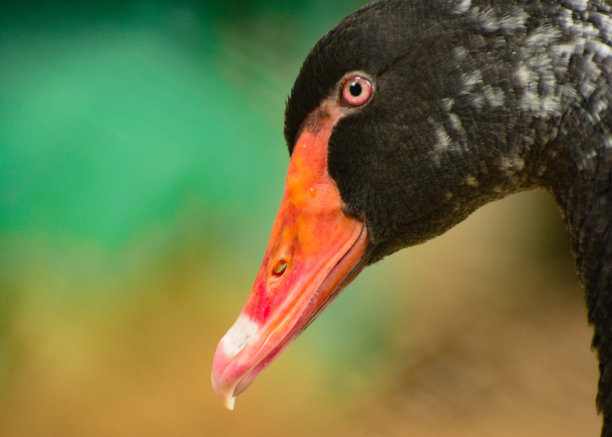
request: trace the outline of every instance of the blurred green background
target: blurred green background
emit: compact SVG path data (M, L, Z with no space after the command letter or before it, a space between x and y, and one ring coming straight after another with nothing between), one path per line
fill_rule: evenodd
M596 363L589 349L590 335L564 231L553 202L543 193L522 194L484 208L445 236L419 247L408 249L366 270L335 304L238 399L236 412L224 411L209 388L210 367L216 343L237 316L258 269L282 192L288 156L282 135L284 103L302 61L314 43L343 16L362 5L363 1L284 1L230 0L223 2L2 2L0 9L0 434L8 436L192 436L381 435L595 435L600 423L594 411Z

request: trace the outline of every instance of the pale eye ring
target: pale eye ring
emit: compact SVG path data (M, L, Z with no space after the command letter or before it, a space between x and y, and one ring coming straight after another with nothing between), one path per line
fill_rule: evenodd
M340 95L342 103L346 106L355 107L362 106L370 100L373 93L373 87L371 82L368 78L361 74L356 73L345 78L342 84Z

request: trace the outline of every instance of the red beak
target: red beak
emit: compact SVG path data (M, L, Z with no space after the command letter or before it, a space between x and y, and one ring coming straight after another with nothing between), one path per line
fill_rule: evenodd
M342 114L320 111L311 116L315 123L308 123L296 143L289 166L283 199L273 227L267 250L250 296L235 323L220 341L213 361L212 384L222 403L229 409L233 409L235 396L246 389L256 377L292 340L296 338L357 274L365 265L364 255L369 242L365 223L343 213L343 204L337 186L327 171L327 147L332 128Z

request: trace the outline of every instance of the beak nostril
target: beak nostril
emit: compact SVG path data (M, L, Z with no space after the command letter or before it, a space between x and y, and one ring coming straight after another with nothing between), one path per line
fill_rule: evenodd
M287 261L283 259L280 259L274 266L272 270L272 274L277 277L279 277L283 275L288 265Z

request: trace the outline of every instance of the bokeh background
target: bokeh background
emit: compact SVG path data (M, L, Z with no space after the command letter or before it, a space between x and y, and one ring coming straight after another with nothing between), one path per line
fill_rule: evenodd
M177 2L114 0L81 2L2 2L0 8L0 436L339 436L434 436L597 435L601 423L594 410L596 361L589 347L591 336L563 225L553 201L544 193L523 193L485 207L441 238L395 255L366 270L320 318L238 399L236 412L224 411L214 396L208 378L217 341L235 319L251 288L282 193L288 156L282 135L284 102L305 55L320 36L346 14L364 4L356 0L321 1L242 0Z

